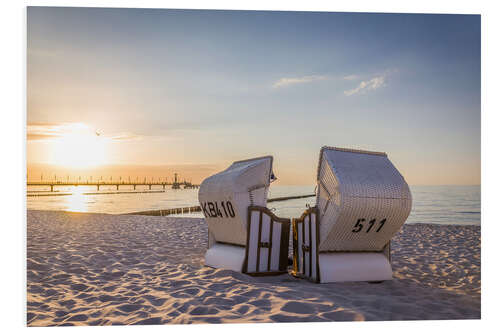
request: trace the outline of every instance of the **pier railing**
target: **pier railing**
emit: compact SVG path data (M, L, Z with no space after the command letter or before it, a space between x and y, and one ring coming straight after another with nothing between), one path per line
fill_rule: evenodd
M168 182L154 181L146 182L117 181L28 181L26 186L46 186L50 187L50 191L53 192L55 186L95 186L99 192L101 186L115 186L118 191L120 186L132 186L135 190L137 186L148 186L151 191L153 186L161 186L164 190L167 186L171 186L174 189L179 189L184 188L189 189L193 188L197 188L200 186L197 184L193 184L189 182Z

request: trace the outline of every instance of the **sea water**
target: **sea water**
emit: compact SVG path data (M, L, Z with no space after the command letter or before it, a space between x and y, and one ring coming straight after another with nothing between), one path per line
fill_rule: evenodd
M41 210L56 210L118 214L152 210L197 206L198 202L197 189L176 189L166 188L164 192L161 186L153 186L151 192L147 186L137 186L135 192L132 186L120 186L118 194L115 187L109 186L101 186L99 191L93 186L85 186L81 185L77 187L57 186L51 194L49 187L28 186L27 208ZM479 186L410 186L413 198L412 211L406 223L470 224L480 225L481 192ZM276 215L284 217L299 217L308 205L315 206L315 197L282 201L270 202L268 205ZM269 198L314 194L315 186L295 186L271 185ZM193 213L185 216L193 216L202 217L201 213Z

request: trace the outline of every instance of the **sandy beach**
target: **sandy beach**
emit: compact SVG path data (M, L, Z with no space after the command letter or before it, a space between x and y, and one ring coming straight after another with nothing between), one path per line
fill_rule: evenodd
M449 319L479 319L481 315L481 272L480 268L481 238L479 226L408 224L393 238L392 249L394 279L379 284L357 283L316 284L286 275L270 277L252 277L232 271L204 267L204 255L207 245L207 228L203 219L125 215L95 214L29 210L27 216L27 322L29 326L76 325L98 325L275 322Z

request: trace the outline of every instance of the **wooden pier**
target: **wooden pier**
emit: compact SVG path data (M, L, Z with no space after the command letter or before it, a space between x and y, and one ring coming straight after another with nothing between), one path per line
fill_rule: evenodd
M59 186L96 186L98 192L101 186L114 186L118 192L120 186L132 186L135 191L137 186L147 186L151 191L153 186L161 186L164 191L167 186L171 186L172 189L194 189L200 186L197 184L193 184L189 181L184 180L182 181L178 180L178 174L174 172L174 178L173 182L166 182L167 178L165 177L165 181L153 181L152 176L150 181L148 181L146 176L142 182L138 181L138 176L135 181L131 181L129 176L128 181L122 180L120 175L119 181L113 181L111 176L109 181L103 180L101 176L98 181L92 181L92 175L89 180L81 181L81 177L78 177L78 181L74 180L71 182L68 175L66 181L57 180L57 176L54 176L54 180L43 180L43 174L40 181L27 181L27 186L45 186L50 187L50 192L54 192L54 187Z
M157 187L161 186L164 190L166 187L170 187L173 189L191 189L200 187L198 184L193 184L189 182L185 181L181 182L159 182L161 181L153 182L155 181L147 182L139 182L121 181L117 182L109 181L108 182L104 181L28 181L26 186L45 186L50 187L50 191L53 192L56 186L96 186L98 192L101 186L111 186L116 187L117 192L120 186L132 186L135 191L137 186L145 186L152 190L153 186Z

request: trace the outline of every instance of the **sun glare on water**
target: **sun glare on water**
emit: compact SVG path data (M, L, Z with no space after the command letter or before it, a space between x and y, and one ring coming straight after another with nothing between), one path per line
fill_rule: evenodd
M79 212L86 212L87 210L87 199L85 195L84 196L85 189L81 187L75 187L71 190L72 194L72 195L64 197L65 200L67 205L67 209L68 211Z
M107 159L108 139L101 136L85 124L79 123L68 125L63 135L53 142L52 157L53 163L57 164L61 166L70 167L81 168L98 166L106 163Z

